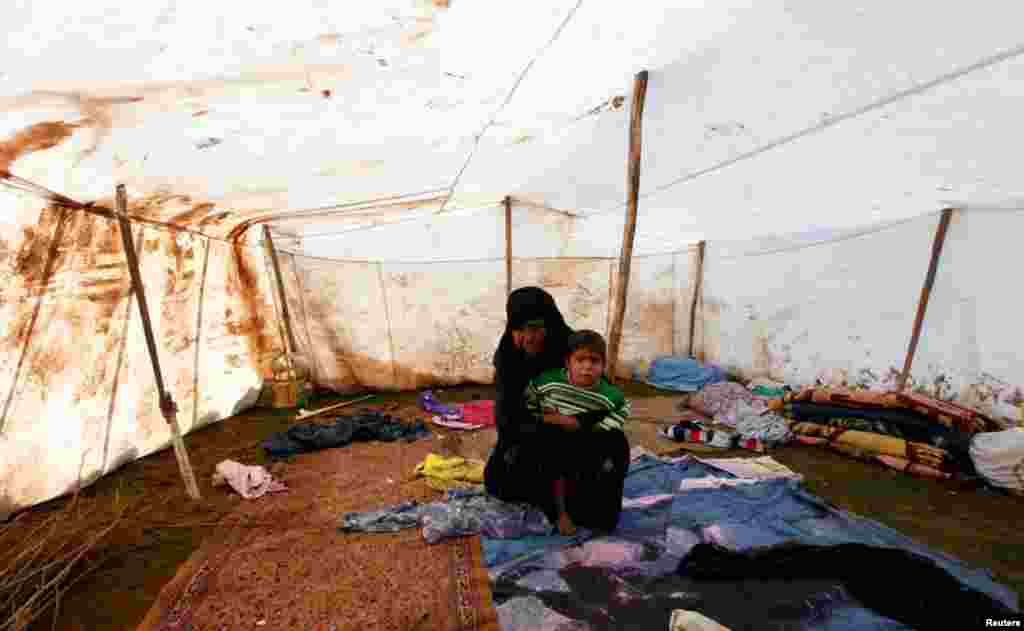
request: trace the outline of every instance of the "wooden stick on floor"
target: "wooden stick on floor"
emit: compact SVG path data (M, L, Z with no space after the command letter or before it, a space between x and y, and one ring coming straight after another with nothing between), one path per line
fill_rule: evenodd
M648 77L647 71L642 71L635 76L632 100L628 168L628 195L627 212L619 267L613 318L609 329L607 378L613 383L616 379L616 373L628 287L638 205L638 196L640 183L642 118Z
M127 217L127 202L124 184L119 184L116 189L117 216L137 304L139 309L146 341L153 368L160 400L160 409L170 429L173 447L187 493L194 500L201 499L199 490L180 431L177 421L177 407L170 393L166 390L160 367L158 353L139 267L139 263L134 243L131 236L131 225Z
M296 420L302 420L328 412L337 409L363 401L367 400L376 396L375 394L370 394L359 398L335 404L316 410L302 412L296 416Z
M918 344L923 323L935 278L945 238L954 209L948 208L942 211L940 221L935 234L929 266L919 301L911 338L905 360L903 369L898 379L898 387L900 391L904 390L911 370L913 360Z

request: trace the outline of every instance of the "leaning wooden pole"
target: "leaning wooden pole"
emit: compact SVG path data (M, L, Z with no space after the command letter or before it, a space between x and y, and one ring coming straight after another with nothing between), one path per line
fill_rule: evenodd
M899 375L898 384L899 390L904 390L910 375L913 360L919 341L921 331L937 270L947 231L954 209L948 208L942 211L940 221L934 237L929 266L919 301L911 338L905 359L903 370Z
M627 295L638 205L641 164L641 145L642 118L648 78L648 71L642 71L635 76L632 99L627 184L628 196L627 210L616 286L615 309L609 331L607 376L609 380L615 381Z
M188 495L197 501L201 498L199 490L177 422L177 407L170 393L166 390L160 367L158 353L139 267L138 257L131 235L131 225L127 217L127 200L124 184L119 184L116 189L117 217L131 277L132 285L142 321L143 329L154 372L162 415L170 428L172 442L179 467Z
M264 245L272 264L280 307L282 318L284 325L286 340L285 341L287 353L296 353L298 348L292 327L283 278L280 268L279 261L273 242L269 225L263 224Z
M507 297L512 292L512 245L511 198L509 195L504 198L505 220L505 251L506 273L506 291Z
M688 349L687 353L689 357L695 357L694 348L694 343L696 326L697 308L701 298L703 273L703 266L706 242L702 240L697 245L697 262L693 296L690 308L690 320Z

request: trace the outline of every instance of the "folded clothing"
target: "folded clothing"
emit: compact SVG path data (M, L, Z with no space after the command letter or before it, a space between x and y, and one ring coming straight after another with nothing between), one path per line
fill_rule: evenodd
M847 430L812 423L802 422L794 425L792 429L798 434L826 439L829 444L846 446L846 448L855 449L868 454L894 456L939 469L949 465L950 456L947 451L923 444L911 442L889 436L854 430Z

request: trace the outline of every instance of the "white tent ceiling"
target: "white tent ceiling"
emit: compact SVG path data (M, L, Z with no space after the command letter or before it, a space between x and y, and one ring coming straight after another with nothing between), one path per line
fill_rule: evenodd
M194 1L123 3L18 2L5 13L6 64L0 70L0 128L11 172L83 201L109 198L116 182L126 182L133 198L166 191L231 212L234 219L410 195L441 196L433 212L489 206L508 194L548 207L597 216L578 223L566 254L614 256L621 236L630 91L634 73L651 70L644 124L644 156L637 252L662 251L696 239L743 238L822 226L842 228L921 215L950 204L1004 204L1023 195L1010 144L1024 96L1020 3L1007 0L960 3L857 1L840 4L784 0L705 2L487 1L294 2L235 10L228 5ZM18 133L47 120L78 124L36 154L18 146ZM309 233L325 233L327 217L300 216Z

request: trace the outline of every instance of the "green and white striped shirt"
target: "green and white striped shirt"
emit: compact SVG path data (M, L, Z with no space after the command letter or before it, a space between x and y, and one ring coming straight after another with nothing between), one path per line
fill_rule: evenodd
M553 408L561 414L572 416L581 413L601 410L611 412L594 428L606 430L622 430L631 412L629 403L622 392L602 377L595 388L587 389L573 385L569 382L566 368L557 368L546 371L532 380L526 390L526 409L537 418L541 418L544 408Z

